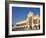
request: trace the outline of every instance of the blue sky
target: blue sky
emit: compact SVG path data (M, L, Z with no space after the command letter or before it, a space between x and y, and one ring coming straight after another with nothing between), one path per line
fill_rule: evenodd
M12 24L15 25L15 23L25 19L25 18L30 11L34 13L36 16L37 14L40 15L40 8L36 8L28 7L12 7Z

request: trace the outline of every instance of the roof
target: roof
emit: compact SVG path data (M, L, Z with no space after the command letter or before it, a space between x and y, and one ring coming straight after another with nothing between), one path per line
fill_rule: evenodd
M20 24L28 22L25 20L22 21L18 22L15 24Z

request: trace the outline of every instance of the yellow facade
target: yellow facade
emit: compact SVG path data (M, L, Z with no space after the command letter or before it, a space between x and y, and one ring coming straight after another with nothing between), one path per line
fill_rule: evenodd
M40 29L40 17L38 15L34 15L33 12L29 12L29 14L28 14L26 19L22 21L16 23L16 28L21 28L32 29Z

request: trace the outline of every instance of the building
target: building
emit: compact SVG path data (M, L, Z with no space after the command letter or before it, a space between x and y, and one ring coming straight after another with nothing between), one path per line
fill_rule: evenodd
M16 23L16 27L14 27L18 30L39 30L40 28L40 16L38 15L33 14L33 12L29 12L29 14L28 14L26 19L22 21Z

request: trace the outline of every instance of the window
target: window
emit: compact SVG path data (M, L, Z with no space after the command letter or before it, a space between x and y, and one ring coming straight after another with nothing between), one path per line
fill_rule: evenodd
M20 26L18 23L16 26Z
M32 21L34 22L32 23L37 24L37 20L36 19Z
M38 19L34 19L33 22L35 24L39 24L40 22L40 20Z

